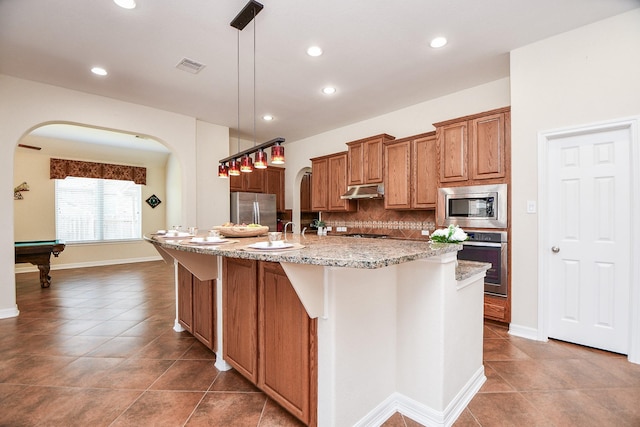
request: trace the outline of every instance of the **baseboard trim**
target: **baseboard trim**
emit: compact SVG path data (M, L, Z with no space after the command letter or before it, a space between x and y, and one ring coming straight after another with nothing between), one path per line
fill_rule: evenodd
M509 329L508 334L519 337L539 341L538 334L538 329L519 325L512 323L509 325Z
M156 255L158 256L136 258L116 259L93 261L77 263L59 264L51 265L51 271L58 270L77 268L93 267L114 265L135 263L157 261L162 260L162 256ZM15 273L39 272L37 266L29 265L20 266L15 268Z
M0 309L0 319L2 319L16 317L19 315L19 311L16 304L15 308Z
M480 389L486 380L484 372L484 366L481 366L452 400L444 411L438 411L428 406L414 400L400 393L395 392L388 397L354 425L354 427L363 427L380 426L397 412L413 420L426 426L436 426L449 427L454 423Z

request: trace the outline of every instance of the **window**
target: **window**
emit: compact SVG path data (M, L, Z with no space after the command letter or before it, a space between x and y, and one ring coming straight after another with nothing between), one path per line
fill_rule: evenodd
M141 186L130 181L110 180L89 178L67 177L67 179L55 179L56 227L56 238L68 242L92 242L141 239Z

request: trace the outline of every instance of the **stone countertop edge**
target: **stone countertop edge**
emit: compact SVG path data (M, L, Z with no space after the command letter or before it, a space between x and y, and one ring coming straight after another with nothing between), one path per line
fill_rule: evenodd
M478 262L474 261L459 260L456 269L456 280L461 281L473 276L479 273L484 272L491 268L491 264L489 263Z
M196 253L275 262L284 262L325 266L373 269L441 255L452 252L456 252L462 249L462 244L447 244L394 239L377 239L308 235L287 235L287 241L304 245L302 249L275 251L257 251L248 249L247 246L254 243L267 241L267 237L263 236L248 238L228 238L233 242L219 245L200 245L187 243L177 239L168 239L155 235L143 237L151 243L164 248ZM465 270L464 275L473 275ZM458 278L458 268L456 274Z

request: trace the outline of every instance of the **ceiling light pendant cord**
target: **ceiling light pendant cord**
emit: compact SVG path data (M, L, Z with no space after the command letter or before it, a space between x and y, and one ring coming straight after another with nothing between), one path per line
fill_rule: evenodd
M256 21L255 19L256 13L254 9L253 30L254 30L253 39L253 130L254 148L256 144Z
M237 147L237 151L240 152L240 33L238 30L237 35L237 75L238 79L237 88Z

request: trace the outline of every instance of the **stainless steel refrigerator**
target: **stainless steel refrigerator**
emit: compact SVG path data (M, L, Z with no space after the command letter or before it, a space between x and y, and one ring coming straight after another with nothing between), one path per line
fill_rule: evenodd
M270 231L277 231L276 195L272 194L237 192L230 192L230 221L237 224L244 224L256 223L261 225L268 226Z

